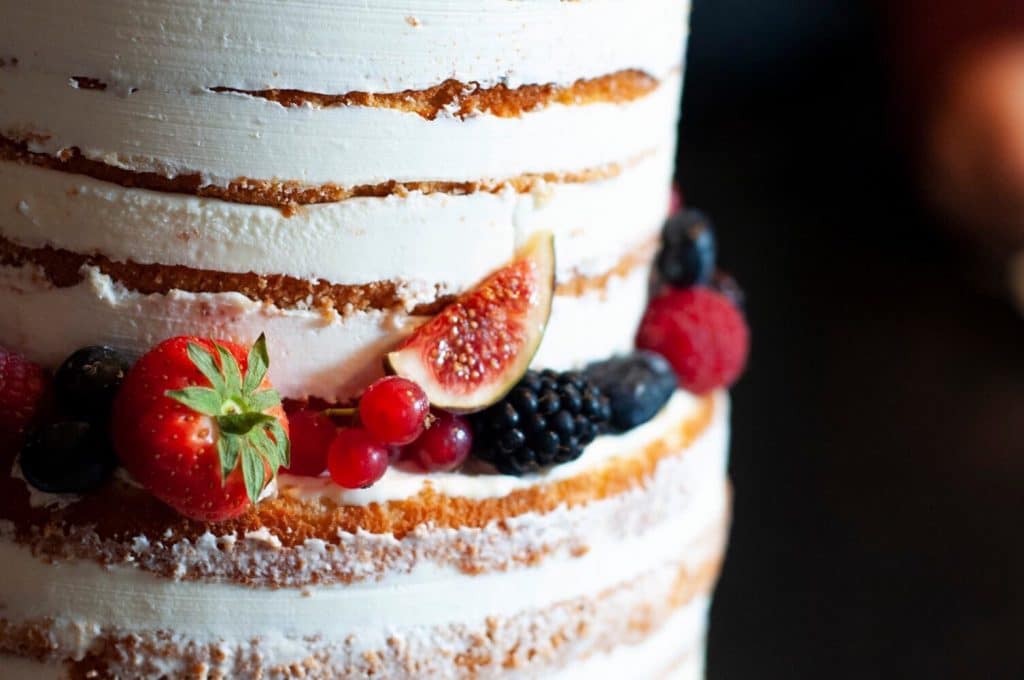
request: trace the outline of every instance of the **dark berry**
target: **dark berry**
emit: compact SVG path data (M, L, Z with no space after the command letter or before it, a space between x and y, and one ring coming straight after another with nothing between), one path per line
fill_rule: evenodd
M464 417L440 412L435 414L435 418L431 425L409 448L409 455L416 460L426 471L450 471L461 465L469 454L472 446L472 431Z
M70 418L85 420L106 426L115 396L130 367L130 361L120 352L107 346L90 346L78 350L68 357L58 369L54 377L54 387L56 399L62 414Z
M539 373L530 370L507 397L483 412L468 417L474 430L473 450L476 457L490 463L504 474L519 475L574 460L582 454L584 447L593 441L607 424L612 413L607 398L586 376L572 372L560 374L549 369Z
M709 282L715 269L716 251L716 243L711 222L701 213L694 210L685 210L674 215L666 222L662 235L662 245L656 260L658 270L663 280L671 286L682 288Z
M27 482L35 488L48 493L82 493L99 487L110 477L117 462L112 447L100 427L85 421L60 421L42 427L30 434L22 449L19 460L22 473Z
M665 358L653 352L640 350L629 355L618 357L588 366L586 376L607 396L611 411L610 424L614 431L623 432L643 424L655 416L670 398L677 387L677 379L672 367Z

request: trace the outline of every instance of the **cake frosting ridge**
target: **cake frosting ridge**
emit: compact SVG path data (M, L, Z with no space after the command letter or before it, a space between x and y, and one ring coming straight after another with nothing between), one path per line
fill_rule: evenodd
M89 0L77 3L0 1L0 379L15 359L45 374L57 405L5 440L0 489L0 662L5 677L106 678L612 677L626 673L695 679L703 674L705 619L728 531L729 386L746 360L733 299L711 282L703 216L689 212L667 227L687 33L688 0L310 0L297 4L262 0ZM417 421L417 437L435 427L464 427L474 447L450 465L429 466L415 439L371 441L389 459L365 488L345 488L330 461L309 475L297 471L312 413L330 424L332 462L344 432L372 430L364 398L380 384L409 378L395 352L422 344L426 374L444 370L438 355L479 323L497 328L475 364L453 351L454 372L422 387L432 410ZM244 478L243 508L218 516L189 514L185 497L155 488L142 459L161 457L120 432L125 414L149 407L128 386L156 352L187 336L188 356L208 383L178 383L153 399L213 423L199 438L215 452L222 487ZM53 421L83 420L112 451L104 478L82 490L46 478L34 460ZM668 289L689 294L708 326L692 346L714 358L686 363L644 331L656 298ZM124 365L101 416L66 403L67 373L81 347ZM479 408L444 408L437 389L481 394ZM699 270L680 278L665 262L691 256ZM173 358L152 374L176 377Z

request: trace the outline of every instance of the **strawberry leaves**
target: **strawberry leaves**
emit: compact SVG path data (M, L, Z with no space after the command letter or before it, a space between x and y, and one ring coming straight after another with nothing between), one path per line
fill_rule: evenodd
M217 447L222 483L240 465L248 498L255 503L265 486L268 466L272 478L280 467L287 467L290 462L290 446L287 434L276 417L265 412L281 405L279 392L271 388L260 389L270 367L265 337L261 335L248 352L244 376L235 356L225 347L212 341L213 351L195 342L189 342L187 349L188 358L208 382L209 386L193 386L165 392L166 396L196 412L212 418L218 426Z

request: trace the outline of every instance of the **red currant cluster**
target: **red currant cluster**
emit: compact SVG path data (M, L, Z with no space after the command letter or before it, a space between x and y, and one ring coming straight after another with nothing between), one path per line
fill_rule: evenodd
M381 478L391 463L401 460L410 462L426 471L448 471L460 466L469 454L472 446L472 430L464 418L446 412L431 410L427 395L419 385L402 377L390 376L378 380L365 391L356 410L359 423L338 428L328 412L307 409L294 412L289 417L292 450L291 466L287 471L296 475L318 476L326 469L334 482L343 487L352 489L368 487Z

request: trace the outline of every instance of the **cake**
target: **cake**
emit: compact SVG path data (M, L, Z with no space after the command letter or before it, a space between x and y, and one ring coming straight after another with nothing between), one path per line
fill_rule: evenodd
M704 365L678 349L637 360L636 347L667 342L637 329L657 312L651 296L670 274L673 249L686 248L706 271L710 246L692 229L703 218L687 212L685 243L666 230L687 31L687 0L0 0L0 399L9 420L22 413L11 401L50 379L21 430L7 436L0 475L0 667L4 678L702 677L706 614L729 530L727 387L744 363L720 344L730 334L699 333L690 354L707 347ZM435 469L387 446L386 472L346 488L333 467L295 474L300 445L297 412L330 419L339 432L372 430L365 408L387 365L405 380L396 352L425 342L457 305L487 298L487 325L502 315L486 283L526 261L536 321L510 320L516 344L498 360L488 396L475 382L449 415L436 395L452 384L423 385L435 414L417 419L417 434L447 422L473 433L473 456ZM264 475L264 465L235 472L244 506L220 516L189 514L142 471L156 453L121 431L144 421L141 379L131 381L170 338L208 338L215 367L227 372L232 344L247 383L265 338L271 382L285 410L262 410L260 444L281 448L289 427L292 472ZM570 422L554 460L493 434L510 394L561 394ZM94 486L52 480L53 420L75 416L118 454ZM129 367L112 406L82 398L68 406L68 362L81 348L114 347ZM644 371L677 370L654 411L613 428L631 386L608 362L629 356ZM670 305L716 310L731 293L693 271ZM284 453L253 449L272 474Z

